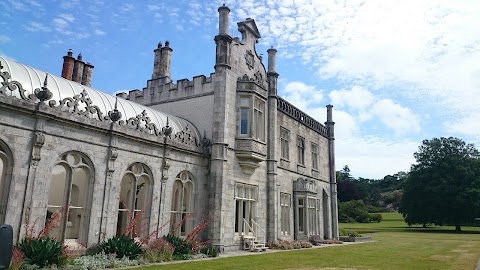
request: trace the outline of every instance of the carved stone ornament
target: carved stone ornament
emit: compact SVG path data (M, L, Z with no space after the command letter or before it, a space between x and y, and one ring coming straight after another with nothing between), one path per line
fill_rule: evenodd
M48 89L47 84L48 76L49 74L47 73L45 77L44 83L43 87L35 89L34 92L34 94L39 101L40 99L40 102L43 102L48 100L52 98L53 95L51 91Z
M38 162L41 158L41 149L45 142L45 136L43 132L37 131L34 136L34 145L32 153L32 161L37 161L37 165L38 163Z
M62 110L66 108L72 113L83 116L88 117L96 114L99 121L109 121L109 116L103 116L103 114L98 106L92 104L92 102L88 96L88 95L85 89L79 94L74 96L73 98L69 97L62 99L57 107L56 103L57 103L54 99L49 102L49 107L56 108ZM85 105L85 110L79 109Z
M140 114L134 117L132 117L125 121L121 121L120 120L119 125L124 126L126 126L134 129L138 131L144 132L149 134L153 134L157 136L159 136L163 135L161 131L154 123L150 123L151 121L147 114L145 110L142 110L144 111Z
M18 90L20 95L21 99L29 101L33 101L37 98L35 96L31 94L27 96L25 92L27 92L26 91L21 84L17 81L13 81L12 82L10 73L6 71L2 71L3 72L0 72L0 77L2 79L0 89L0 94L7 95L7 90L10 91L10 95L13 95L13 91L14 92ZM0 71L2 70L4 68L0 60Z
M245 56L246 61L246 65L247 65L249 69L253 69L254 67L255 59L254 61L254 56L251 50L247 50Z
M264 80L263 81L263 77L261 73L259 72L261 71L257 71L254 75L255 81L258 83L256 84L262 85Z
M188 125L181 131L176 133L173 139L176 143L177 142L184 144L189 145L199 146L199 145L196 138L193 135Z

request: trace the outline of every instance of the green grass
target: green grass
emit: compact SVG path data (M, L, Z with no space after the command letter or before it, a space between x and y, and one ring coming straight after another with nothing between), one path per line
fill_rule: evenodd
M462 270L475 268L477 261L480 256L480 227L463 227L464 233L453 233L453 227L431 227L427 228L415 227L408 227L398 213L384 213L382 222L366 224L341 224L340 227L350 230L354 230L373 237L374 242L351 245L340 245L332 247L316 249L309 249L263 254L259 255L222 258L211 260L195 261L176 264L159 265L137 268L141 270L146 269L154 270L159 269L267 269L297 269L318 270L326 268L333 269L411 269L419 270L424 269L457 269Z

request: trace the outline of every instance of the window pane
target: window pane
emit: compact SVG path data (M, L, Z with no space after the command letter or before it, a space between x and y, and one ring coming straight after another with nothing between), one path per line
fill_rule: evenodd
M122 180L121 186L120 195L119 209L122 209L127 210L132 205L131 202L132 193L131 191L134 180L133 176L129 174L125 174Z
M3 185L1 184L5 182L5 178L4 174L7 173L4 171L4 167L7 167L3 164L7 163L3 160L2 155L5 153L3 153L0 148L0 189L4 189L5 187L1 186ZM3 224L4 222L4 209L6 202L5 203L5 198L1 196L2 192L0 192L0 224Z
M49 196L46 217L46 224L49 222L56 222L52 220L57 215L57 221L62 219L61 213L62 209L65 211L67 210L62 208L64 208L66 203L67 190L66 186L67 180L67 173L66 168L60 165L56 165L52 171L52 176L50 184ZM61 235L61 222L57 222L53 229L49 232L49 236L54 237L58 239L63 239L63 235Z
M4 165L4 161L1 157L1 153L2 154L0 150L0 187L2 187L2 183L4 180L3 181L4 175L4 169L3 171ZM4 198L0 198L0 200L2 199Z
M297 229L301 232L304 232L304 208L298 208L299 217L298 224L299 228Z
M248 134L248 108L241 108L241 122L240 133L243 134Z
M136 189L135 204L135 210L145 210L146 205L147 201L148 180L148 176L143 175L138 178L137 183Z

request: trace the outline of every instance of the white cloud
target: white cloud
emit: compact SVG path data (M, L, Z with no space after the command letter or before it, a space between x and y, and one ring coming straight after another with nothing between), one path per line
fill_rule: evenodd
M305 84L301 82L290 82L285 85L283 90L280 94L285 97L285 99L301 110L305 110L309 107L322 101L323 97L322 91L315 88L315 86Z
M420 129L419 121L415 115L407 108L401 106L389 99L382 99L374 104L371 111L374 115L378 117L384 125L391 129L397 134L403 135L401 134L417 133Z
M95 29L94 34L95 32L95 35L101 36L106 35L106 32L103 31L99 29Z
M58 17L59 17L71 23L71 22L75 21L75 17L71 14L67 14L63 13L64 14L59 14Z
M279 51L279 57L302 59L306 65L317 67L321 79L341 79L347 87L357 84L362 85L373 92L379 92L388 97L393 88L396 95L395 100L399 97L410 100L422 100L422 107L428 106L433 115L456 115L459 110L461 119L480 112L479 102L475 102L480 94L480 35L476 34L480 23L480 6L477 2L468 0L448 1L437 0L421 1L412 0L372 1L357 0L341 1L324 1L312 0L292 1L238 0L229 4L235 21L242 20L246 17L257 18L257 23L264 38L259 41L266 45L274 44ZM396 118L401 120L402 126L406 126L404 119L412 118L409 112L397 107ZM366 106L354 101L342 100L350 106ZM416 124L409 127L417 130ZM392 126L396 131L401 128Z
M361 122L379 120L386 127L394 131L396 135L402 135L420 132L420 126L418 117L408 108L402 106L390 99L380 99L365 88L360 86L353 86L351 90L344 89L331 91L329 95L332 102L332 104L353 114L356 120Z
M374 101L374 97L371 92L364 88L360 86L355 86L350 90L343 89L339 90L335 90L330 92L329 96L332 102L335 106L342 107L347 107L355 109L364 109L371 105Z
M125 3L123 4L119 7L120 11L124 13L132 11L134 9L134 5L129 3Z
M0 35L0 44L5 43L7 43L11 40L10 37L9 37L5 35Z
M393 174L402 171L410 171L410 165L416 162L412 154L418 150L419 143L408 140L388 140L378 137L359 137L355 136L348 138L343 138L340 140L335 140L336 154L336 170L340 170L344 165L348 165L355 177L373 178L377 179L389 174Z
M44 32L48 32L52 30L50 28L46 26L41 23L37 22L30 22L26 25L24 25L25 29L26 29L31 32L40 32L38 31Z
M151 4L147 5L148 10L151 11L159 11L161 8L161 6L157 5L156 5Z

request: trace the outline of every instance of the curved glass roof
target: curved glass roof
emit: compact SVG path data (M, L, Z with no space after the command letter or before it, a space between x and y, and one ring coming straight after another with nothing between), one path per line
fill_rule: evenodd
M73 81L68 80L51 74L49 74L47 87L52 92L53 96L51 100L59 101L78 94L85 90L94 105L98 106L104 115L108 115L108 112L114 109L116 97L111 95ZM145 110L147 115L154 124L160 129L166 126L168 116L169 125L172 129L172 134L179 132L188 125L192 133L200 143L201 139L201 135L193 124L184 119L165 113L147 107L118 97L118 104L117 108L122 114L121 120L127 120L140 114ZM47 73L5 58L0 56L0 60L3 67L2 71L10 72L12 81L18 81L26 91L25 95L33 94L34 89L42 87ZM12 95L20 98L19 91L13 91ZM6 95L11 95L7 91Z

